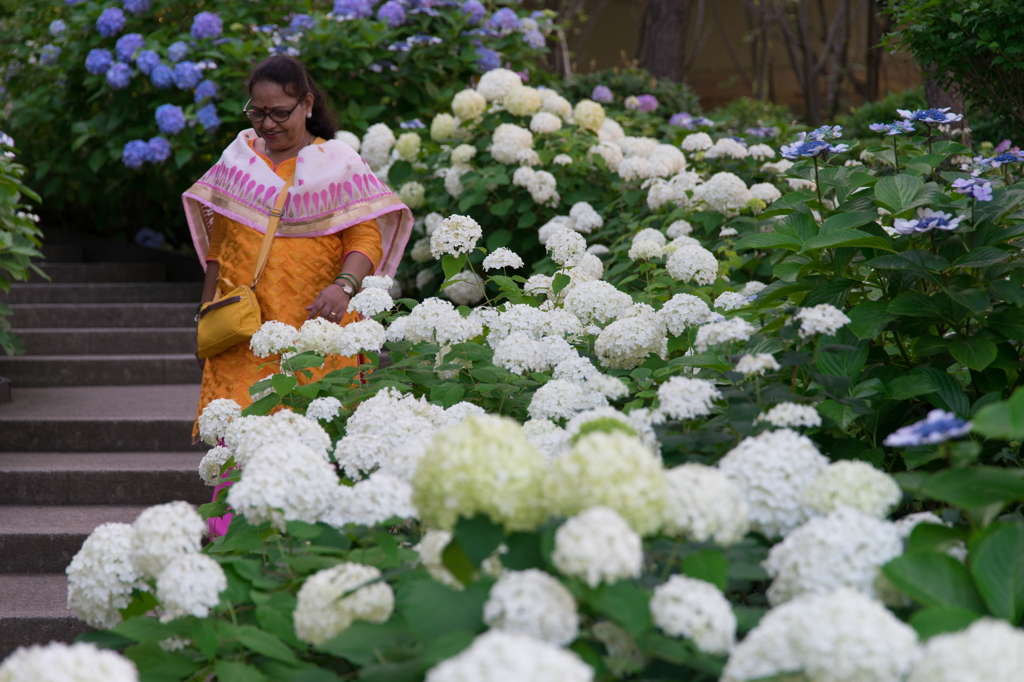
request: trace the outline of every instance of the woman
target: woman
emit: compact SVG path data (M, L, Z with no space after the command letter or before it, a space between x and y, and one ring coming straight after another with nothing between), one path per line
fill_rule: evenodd
M219 162L182 196L195 247L206 269L202 303L212 301L240 285L251 285L263 237L273 207L287 180L294 175L267 264L254 290L264 321L278 320L299 328L305 320L320 317L345 325L359 316L346 310L362 279L371 273L393 275L409 238L413 220L410 210L372 172L367 164L349 146L333 139L336 133L323 95L301 62L289 56L272 56L256 66L247 84L250 100L244 111L254 127L242 132L224 152ZM249 386L274 372L267 360L255 357L245 342L205 360L198 414L215 398L230 398L244 407L250 403ZM336 358L331 368L358 364L352 358ZM194 425L193 438L198 441L198 424ZM327 369L313 375L317 380Z

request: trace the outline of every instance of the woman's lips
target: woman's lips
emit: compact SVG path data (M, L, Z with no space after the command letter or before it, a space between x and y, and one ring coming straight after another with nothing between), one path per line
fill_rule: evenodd
M274 139L282 134L279 132L274 133L266 132L265 132L263 136L267 139Z

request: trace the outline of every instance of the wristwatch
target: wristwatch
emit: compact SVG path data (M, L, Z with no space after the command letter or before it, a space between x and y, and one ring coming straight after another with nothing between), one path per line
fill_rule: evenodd
M354 296L355 290L354 285L350 282L344 279L340 279L333 282L334 284L338 286L350 297Z

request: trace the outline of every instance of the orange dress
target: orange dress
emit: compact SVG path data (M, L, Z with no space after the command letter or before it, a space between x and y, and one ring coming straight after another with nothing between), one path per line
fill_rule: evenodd
M366 256L376 269L383 255L380 233L375 219L369 220L333 234L316 237L279 237L274 239L269 258L255 292L260 306L263 321L277 320L299 328L309 313L304 309L337 277L348 254L358 252ZM206 360L193 439L198 440L198 416L210 401L220 398L230 398L243 407L250 404L249 386L274 373L278 355L260 359L252 353L247 343L241 343ZM216 213L214 219L207 261L220 263L218 291L222 295L239 285L251 283L263 237L262 233ZM335 369L359 364L354 358L331 356L322 369L311 369L314 382ZM256 152L283 180L294 174L296 159L288 159L276 167L270 159ZM344 325L361 318L353 311L344 315L339 324Z

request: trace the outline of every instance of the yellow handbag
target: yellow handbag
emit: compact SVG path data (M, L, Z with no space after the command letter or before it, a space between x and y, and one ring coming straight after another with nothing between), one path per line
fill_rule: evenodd
M204 359L218 354L240 343L248 341L262 325L261 311L254 290L267 262L286 199L294 181L294 173L284 186L276 201L263 238L253 280L251 286L238 286L224 296L202 305L196 317L198 324L198 358Z

